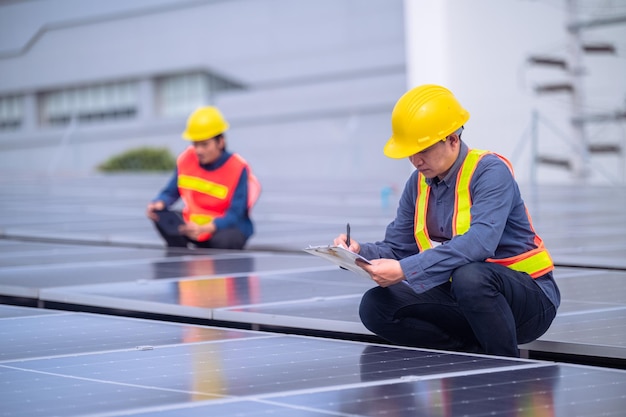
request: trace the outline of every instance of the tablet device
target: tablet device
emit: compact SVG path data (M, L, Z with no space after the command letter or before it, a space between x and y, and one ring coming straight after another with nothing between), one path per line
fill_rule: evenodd
M178 229L179 226L184 224L184 220L179 212L170 211L166 209L154 212L158 215L158 219L157 223L164 232L169 235L181 235Z

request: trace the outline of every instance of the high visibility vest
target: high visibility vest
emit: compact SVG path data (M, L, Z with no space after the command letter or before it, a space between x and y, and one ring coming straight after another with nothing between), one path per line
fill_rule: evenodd
M210 171L203 169L192 146L189 146L177 159L178 178L177 182L180 195L185 204L182 213L185 221L203 225L209 223L216 218L224 216L231 205L232 199L242 173L244 169L248 168L248 211L255 204L260 194L260 184L257 179L252 173L246 161L235 153L218 169ZM204 233L198 236L198 241L206 241L212 236L208 233Z
M452 232L454 236L466 233L470 229L472 200L470 192L470 183L474 172L481 158L493 152L479 150L470 150L463 163L458 173L455 195L455 202L452 223ZM534 241L536 248L512 257L498 259L490 258L486 259L487 262L494 262L508 267L514 270L528 273L532 278L537 278L553 270L554 264L541 238L535 233L529 213L526 208L529 223L534 236ZM428 203L430 188L423 174L418 173L418 193L415 212L415 239L420 252L432 248L433 244L430 240L426 226ZM494 154L502 159L513 173L512 166L508 160L500 155Z

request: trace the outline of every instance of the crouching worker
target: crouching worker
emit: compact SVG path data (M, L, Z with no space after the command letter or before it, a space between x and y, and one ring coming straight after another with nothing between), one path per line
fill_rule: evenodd
M553 262L543 242L535 232L508 161L495 153L471 148L460 138L469 114L446 87L423 85L407 92L397 102L391 116L392 135L384 147L385 155L392 158L407 158L416 169L406 182L395 218L387 227L384 240L373 243L361 243L342 234L333 241L371 260L371 265L361 265L378 285L365 293L360 304L360 318L368 329L390 342L410 346L480 353L514 357L519 356L518 344L528 343L540 337L552 323L560 302L560 293L553 277Z
M156 228L169 247L186 247L190 244L197 247L223 249L243 249L254 230L250 214L250 210L260 195L260 185L246 161L240 155L227 151L225 133L229 125L216 107L209 106L199 108L190 115L182 138L191 141L191 145L178 156L176 168L169 182L156 198L147 205L147 217L153 221ZM165 218L172 218L172 213L167 210L181 198L183 203L182 216L178 224L167 223Z

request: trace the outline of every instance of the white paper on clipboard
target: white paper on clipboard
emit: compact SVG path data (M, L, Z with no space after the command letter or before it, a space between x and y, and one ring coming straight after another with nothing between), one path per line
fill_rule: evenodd
M342 246L329 246L310 246L304 249L304 251L327 260L341 267L368 279L371 279L370 275L363 269L357 265L356 261L359 260L371 265L370 261L358 254L350 251Z

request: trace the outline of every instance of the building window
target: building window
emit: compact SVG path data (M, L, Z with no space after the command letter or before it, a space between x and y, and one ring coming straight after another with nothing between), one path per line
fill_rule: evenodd
M11 131L19 129L22 124L23 116L23 100L22 96L6 96L4 97L0 97L0 131Z
M164 117L175 117L186 116L198 107L213 103L215 94L225 90L242 89L242 85L236 83L215 75L203 72L190 73L171 75L158 78L157 83L158 113Z
M40 121L41 125L55 126L68 124L73 117L81 123L100 122L115 120L123 120L135 117L137 113L138 101L138 90L135 82L123 82L95 85L86 87L61 90L43 93L40 98Z

